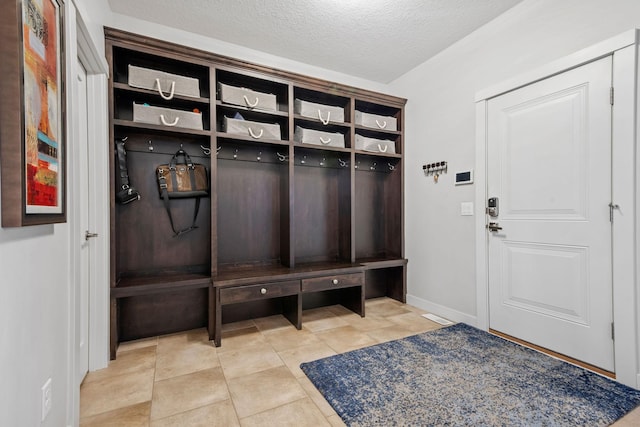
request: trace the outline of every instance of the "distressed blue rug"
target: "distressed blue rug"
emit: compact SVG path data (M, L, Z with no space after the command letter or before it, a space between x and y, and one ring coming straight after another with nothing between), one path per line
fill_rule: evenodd
M457 324L449 327L303 364L301 368L348 426L607 426L640 404L640 392L606 378L463 324Z

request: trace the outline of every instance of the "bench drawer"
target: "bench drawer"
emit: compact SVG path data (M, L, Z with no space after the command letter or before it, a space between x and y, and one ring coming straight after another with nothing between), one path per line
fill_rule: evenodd
M298 294L300 290L300 281L287 281L285 282L279 282L250 285L225 288L220 289L220 302L222 305L245 302L266 299Z
M356 273L352 274L335 275L315 278L305 279L302 280L302 292L314 292L326 290L360 286L364 284L364 273Z

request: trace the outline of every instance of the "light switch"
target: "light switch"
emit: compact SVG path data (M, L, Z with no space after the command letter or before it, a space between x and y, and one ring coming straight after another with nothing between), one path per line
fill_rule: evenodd
M473 216L473 212L474 208L473 202L462 202L460 207L461 209L461 216Z

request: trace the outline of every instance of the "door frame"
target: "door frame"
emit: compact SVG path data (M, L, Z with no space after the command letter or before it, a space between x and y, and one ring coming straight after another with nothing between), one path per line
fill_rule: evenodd
M78 11L76 18L76 30L77 49L75 53L86 69L87 75L87 94L90 100L87 107L88 132L93 139L88 145L89 171L92 176L88 183L89 189L89 219L98 235L91 255L90 264L91 268L90 275L91 286L89 290L89 371L93 371L107 366L109 358L109 237L109 188L108 153L108 106L107 91L108 65L106 59L100 55L92 40L88 29ZM77 116L70 111L70 128L74 129ZM85 230L75 230L81 235L74 237L81 239Z
M67 98L67 138L70 150L80 144L75 133L78 117L74 114L76 90L76 62L80 59L87 72L87 94L89 99L87 111L87 124L92 140L88 145L89 170L93 177L88 183L90 196L89 205L89 218L100 237L94 240L89 263L90 267L89 312L89 372L107 367L109 357L109 206L108 135L108 104L107 93L108 65L106 59L99 52L82 17L73 2L65 2L65 51ZM76 384L76 362L75 358L76 344L75 333L78 321L75 314L76 284L79 279L79 244L86 231L79 228L78 213L81 208L74 196L70 208L69 234L70 250L70 282L68 286L69 310L68 318L67 369L67 422L69 426L79 424L79 389ZM77 170L78 156L70 156L69 170ZM78 195L78 182L68 182L68 191Z
M476 93L476 160L475 217L477 314L476 326L484 330L489 330L488 241L485 210L487 195L487 104L489 99L613 54L613 82L615 90L615 99L612 115L612 201L622 208L615 212L612 230L612 242L614 345L614 362L617 381L635 388L640 388L638 333L640 328L638 314L640 289L637 279L637 271L640 260L636 245L640 245L640 235L635 225L640 206L640 174L636 175L635 168L640 162L640 153L636 149L636 143L640 133L640 121L637 116L638 110L636 99L640 99L640 76L635 72L638 61L638 41L640 34L639 30L631 30L522 75Z

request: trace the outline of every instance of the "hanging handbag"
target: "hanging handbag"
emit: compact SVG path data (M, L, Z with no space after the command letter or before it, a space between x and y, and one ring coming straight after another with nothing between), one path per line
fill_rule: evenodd
M164 203L174 235L177 236L193 230L197 228L196 221L199 210L200 202L200 198L209 195L209 183L207 171L205 165L193 163L189 155L181 148L174 155L169 164L159 165L156 169L156 174L158 182L160 196ZM176 230L170 208L170 199L175 198L195 198L195 206L192 224L188 227L180 230ZM184 163L177 162L181 156L184 160Z

